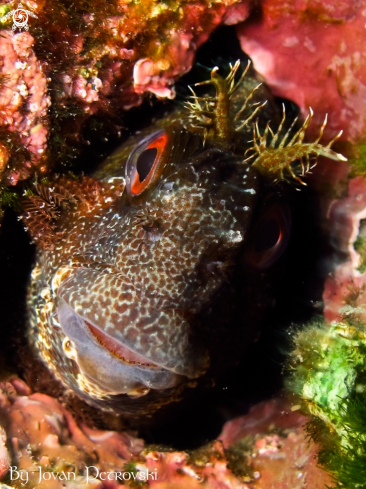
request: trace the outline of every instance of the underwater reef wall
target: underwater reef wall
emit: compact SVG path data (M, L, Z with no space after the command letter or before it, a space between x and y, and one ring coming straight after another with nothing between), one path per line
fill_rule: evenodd
M300 489L307 486L313 489L322 489L330 480L327 474L316 466L315 445L308 446L302 427L307 418L290 408L290 404L284 400L274 400L256 405L247 415L227 423L218 440L199 449L187 452L149 446L130 433L97 430L75 422L74 418L56 399L40 393L32 393L27 385L15 376L1 383L0 404L1 408L0 422L7 430L0 429L0 479L5 489L10 484L25 483L26 487L75 489L81 487L97 489L113 489L127 485L131 487L149 487L160 489L171 487L186 489Z
M12 145L11 135L9 133L15 133L19 142L30 154L34 165L39 163L46 147L48 130L48 108L52 102L47 90L47 82L42 64L37 59L32 46L34 41L32 36L27 32L23 32L16 35L12 33L2 31L0 39L0 54L1 64L0 87L0 131L2 162L0 166L0 174L3 181L12 185L16 184L19 178L26 178L31 172L31 162L22 160L14 162L13 168L7 168L10 159L18 149L17 145Z
M251 2L223 1L160 2L145 0L141 3L119 1L107 2L98 0L87 3L75 2L71 4L59 0L51 4L41 1L27 1L23 4L39 17L29 19L29 32L11 31L12 16L4 17L11 12L16 2L4 2L0 7L0 25L1 29L0 52L0 182L5 185L15 185L19 179L27 178L35 168L42 174L57 161L66 165L76 157L82 144L89 144L81 137L81 129L86 120L95 113L104 114L105 118L113 118L118 110L124 110L140 104L144 93L149 92L161 98L175 98L174 82L192 67L196 51L208 38L211 32L221 23L233 24L244 20L249 14ZM28 153L21 161L16 157L20 147ZM115 133L122 128L114 121Z
M314 0L279 3L273 0L259 2L229 0L156 3L152 0L146 0L140 3L119 1L107 2L95 0L86 5L82 2L67 3L61 0L51 3L30 0L23 4L38 16L29 20L29 32L11 31L12 17L8 15L17 2L6 1L0 7L0 59L0 183L4 186L13 185L37 171L42 175L57 165L70 169L83 147L91 143L83 138L83 128L92 115L97 114L103 119L104 129L99 125L97 130L118 134L122 131L121 115L124 110L140 104L146 94L154 94L160 98L175 98L174 82L191 68L197 51L217 26L238 24L237 33L243 49L253 60L255 69L262 75L274 94L292 100L298 104L305 118L310 105L314 110L317 124L313 124L314 135L327 112L331 115L325 136L330 139L342 128L344 140L355 141L365 133L365 68L363 46L365 11L364 2L319 2Z
M242 49L252 58L255 68L264 78L274 95L290 99L297 104L305 118L310 105L314 110L319 123L327 112L330 116L329 124L324 135L330 137L332 133L344 129L343 139L354 142L365 136L366 126L366 53L364 49L365 35L366 3L350 1L287 0L279 2L275 0L262 0L261 5L261 15L259 19L242 23L236 28Z

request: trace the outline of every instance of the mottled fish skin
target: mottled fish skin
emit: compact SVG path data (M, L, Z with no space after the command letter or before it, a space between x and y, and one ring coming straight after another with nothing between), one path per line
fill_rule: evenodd
M227 279L226 267L242 247L250 221L259 186L259 175L234 154L213 148L203 148L201 138L177 126L167 130L170 142L169 160L159 181L143 198L131 199L123 188L124 161L120 158L123 148L111 158L120 160L121 178L115 175L109 184L101 183L93 189L84 189L96 195L94 204L78 200L63 212L57 223L57 231L63 237L52 249L40 251L33 275L32 294L37 327L37 349L58 378L81 395L95 401L126 393L131 397L147 394L149 389L172 390L178 385L203 375L212 363L209 350L194 329L195 323L202 328L203 321L196 318ZM95 338L85 322L118 341L146 360L141 364L124 362L104 348Z

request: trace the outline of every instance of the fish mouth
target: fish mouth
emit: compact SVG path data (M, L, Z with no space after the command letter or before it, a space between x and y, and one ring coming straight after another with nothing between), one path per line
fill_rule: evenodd
M138 365L147 367L152 368L161 368L156 364L151 362L141 355L138 354L126 346L121 342L104 333L101 329L93 325L89 322L84 319L84 322L98 343L104 348L110 352L113 356L122 361L130 365Z
M62 344L64 355L74 361L77 365L81 374L90 382L97 385L99 389L107 395L127 394L132 397L139 397L145 395L152 389L161 390L174 387L182 381L185 377L154 363L142 355L135 352L120 341L108 335L97 326L77 313L64 300L60 299L57 306L57 317L65 337Z

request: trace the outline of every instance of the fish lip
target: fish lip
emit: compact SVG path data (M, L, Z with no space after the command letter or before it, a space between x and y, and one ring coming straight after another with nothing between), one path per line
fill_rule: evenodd
M195 336L194 327L191 323L191 318L195 315L188 311L184 314L185 308L169 308L151 307L148 316L140 318L137 307L140 303L141 298L133 283L124 276L117 276L113 270L102 270L84 267L62 267L67 269L71 272L65 276L58 272L55 273L53 281L55 285L52 290L55 300L57 314L60 320L60 309L64 309L63 303L69 309L69 313L65 312L61 314L65 318L64 325L59 321L65 335L72 339L74 333L67 323L75 323L81 341L81 330L84 337L88 336L90 343L107 352L96 340L84 323L84 319L117 339L134 352L147 359L142 363L158 365L154 368L140 367L156 373L159 367L163 371L189 379L197 379L206 373L210 365L210 355L208 349L194 340ZM128 294L128 301L132 297L133 301L130 306L125 306L125 314L120 313L117 300L107 305L96 296L90 293L95 281L99 287L106 287L112 279L118 281L113 286L120 287L121 293ZM151 334L151 324L154 328L153 333L157 330L156 334ZM160 317L165 321L160 325ZM170 320L174 327L170 327ZM158 334L161 330L165 334ZM72 319L70 310L75 319Z
M143 368L159 369L170 370L153 362L142 355L135 352L119 340L112 337L103 331L102 332L101 328L82 317L83 316L78 315L84 322L84 323L95 339L95 340L113 356L118 360L121 361L130 366L136 365ZM126 358L109 348L106 343L102 344L101 339L110 340L110 342L116 343L116 346L124 350L128 350L125 353L130 356L130 360ZM141 358L141 362L137 361ZM137 360L133 360L134 357ZM99 340L98 337L98 332L99 334Z
M121 362L127 366L132 367L136 366L137 368L153 371L168 371L180 376L184 376L181 374L177 374L174 370L163 365L158 364L131 349L118 339L114 338L106 333L98 326L75 311L75 309L68 305L68 306L73 312L73 314L81 320L90 338L102 348L103 348L116 360ZM131 361L121 358L117 354L116 356L112 350L101 343L93 332L92 327L102 335L106 337L127 351L133 356L140 357L143 363ZM62 322L58 320L61 326L62 328ZM68 335L64 330L64 334Z
M129 363L116 356L108 349L98 342L83 317L79 314L63 299L59 298L55 318L60 326L64 335L62 343L63 354L68 358L76 363L80 372L80 378L99 386L97 389L105 395L127 394L133 397L139 397L148 393L151 389L159 391L173 388L182 382L184 376L158 365L154 366L152 362L139 355L133 357L133 353L129 347L134 363ZM118 345L113 341L112 346L118 350ZM119 342L124 353L128 350ZM78 386L85 392L83 383Z

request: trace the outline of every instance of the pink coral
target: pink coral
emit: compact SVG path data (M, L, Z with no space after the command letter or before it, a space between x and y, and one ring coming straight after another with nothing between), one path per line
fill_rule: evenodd
M237 30L242 48L252 59L256 70L263 76L274 94L292 100L298 104L305 118L309 105L313 108L320 124L327 112L331 114L329 121L326 137L330 138L341 129L345 130L343 138L355 141L366 134L366 124L364 115L366 111L366 64L364 47L365 39L365 21L366 11L364 2L354 2L350 0L338 1L300 0L292 1L262 0L262 16L260 20L241 24Z
M2 392L0 402L3 419L5 417L8 428L8 436L16 456L13 462L19 469L29 472L29 481L38 482L39 472L38 466L45 471L49 470L58 471L74 471L76 475L76 481L80 484L85 482L85 477L76 474L87 465L97 465L100 470L111 470L111 467L120 468L142 450L143 445L141 441L127 434L94 430L89 429L83 426L79 427L69 412L55 399L41 393L31 394L29 388L19 379L13 378L1 384ZM63 482L59 480L43 481L37 486L41 488L64 487ZM7 459L2 453L0 446L0 469L2 461ZM94 487L104 487L99 482ZM7 470L3 469L2 475L9 470L9 463ZM70 489L74 484L66 484Z
M0 124L12 132L17 132L23 145L33 154L32 163L38 165L47 146L47 114L50 98L47 93L47 81L41 64L37 59L33 50L34 39L30 34L25 32L16 34L2 31L0 39L0 66L1 72L5 77L3 84L0 88ZM9 183L16 184L21 172L13 172L8 175ZM29 174L30 166L21 168L23 177Z
M99 112L113 116L117 109L128 109L141 103L143 94L148 91L160 97L174 98L174 82L191 68L197 48L207 40L214 28L224 21L230 24L244 20L249 14L251 2L234 0L223 1L177 2L171 5L153 0L147 0L137 3L117 0L100 4L97 0L91 1L87 12L76 5L69 9L61 2L55 1L52 8L42 0L28 2L28 7L35 11L38 17L29 21L30 32L34 32L34 37L28 33L14 33L8 29L0 41L0 76L7 76L7 81L0 91L0 125L20 135L20 141L32 154L32 163L38 165L48 145L52 151L45 158L43 169L49 164L50 154L53 161L59 159L65 164L65 151L69 145L72 160L79 149L81 127L88 117ZM29 161L12 170L7 181L13 184L30 173ZM47 110L50 104L49 89L52 96L52 112ZM39 61L35 55L34 51L41 54Z
M330 481L330 477L317 467L316 453L318 447L314 444L308 444L303 427L308 419L298 411L299 406L291 406L287 399L274 399L254 406L247 415L238 418L226 424L220 437L225 447L240 446L241 440L247 440L249 436L254 436L255 441L248 462L252 468L253 474L256 481L252 481L248 486L252 489L300 489L307 487L314 489L323 489Z
M195 5L188 5L186 8L186 18L182 21L182 25L179 29L171 32L169 45L163 51L164 55L155 61L148 58L139 59L134 66L134 81L135 91L138 93L149 91L160 97L174 98L175 94L173 84L178 77L189 71L193 64L195 53L198 47L207 40L212 29L221 23L232 24L240 22L244 20L249 16L250 10L250 6L249 2L237 3L226 8L223 4L210 12L210 25L209 30L198 29L196 25L197 20L207 15L203 6Z
M10 456L6 446L7 440L6 432L5 432L4 428L0 426L0 480L6 475L9 469L10 465Z
M0 480L6 475L13 480L27 474L29 483L41 488L60 489L64 487L71 489L87 485L94 489L116 489L121 485L115 474L127 472L126 479L132 479L133 475L147 478L148 486L157 489L172 487L184 489L270 489L275 488L292 489L304 487L306 483L313 489L320 489L328 480L328 476L316 466L314 458L315 445L309 447L301 427L307 418L289 409L288 402L275 400L255 406L247 415L227 423L219 439L191 454L185 452L157 450L144 447L143 441L130 434L111 431L103 431L77 424L71 414L55 399L40 393L32 394L28 386L18 378L12 377L2 383L0 397L1 423L7 430L0 429ZM236 473L238 469L230 455L232 448L244 460L251 474ZM252 449L240 448L243 439L248 440L248 435L251 439ZM279 429L283 430L281 435L272 432ZM40 478L40 474L47 474L45 478Z
M38 26L41 36L5 31L0 43L0 74L8 77L7 83L0 91L0 125L18 133L22 143L33 153L32 162L38 164L47 146L47 139L53 144L52 159L61 158L66 144L79 144L81 127L88 117L99 112L111 115L118 109L127 109L142 102L144 92L150 92L160 97L174 98L174 82L191 68L197 48L203 44L216 26L241 22L238 33L243 50L253 58L255 69L262 74L275 94L292 100L298 104L305 117L309 106L313 107L318 123L322 121L326 112L331 114L324 138L331 138L340 129L344 129L344 138L353 141L364 135L366 102L365 68L363 47L365 11L362 4L345 0L338 2L311 0L284 1L266 0L261 1L262 16L244 22L250 15L253 3L248 0L236 0L208 2L178 2L172 5L146 0L137 4L118 0L101 8L97 0L91 1L90 12L65 10L63 4L56 2L51 10L45 1L27 2L39 17L30 22L30 32ZM10 183L15 183L22 174L29 175L29 162L10 174ZM47 110L50 100L47 92L48 86L52 87L52 115ZM53 134L54 138L50 141L49 127L58 125ZM35 48L42 58L38 61L34 53ZM317 131L317 124L313 124L312 130Z
M348 313L343 309L353 295L354 307L363 307L366 299L366 273L359 270L361 263L361 258L354 246L360 232L361 220L366 219L366 179L362 175L349 181L348 196L342 199L335 200L331 205L328 213L331 225L331 235L332 243L343 256L343 261L336 268L332 276L327 279L323 296L325 305L324 314L327 321L338 320L342 319L342 313ZM366 313L360 308L357 313L366 320Z

